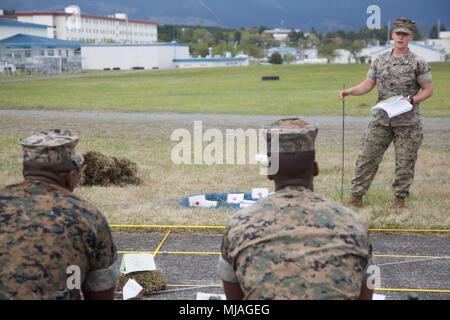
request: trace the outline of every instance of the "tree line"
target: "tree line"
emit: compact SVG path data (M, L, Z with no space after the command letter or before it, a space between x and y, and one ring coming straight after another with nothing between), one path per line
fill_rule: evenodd
M275 40L272 35L263 32L271 28L265 26L255 27L247 29L229 29L218 27L167 25L158 26L158 40L162 42L170 42L175 41L179 43L188 44L191 55L204 57L209 54L209 48L212 48L213 55L223 55L228 51L234 56L240 52L256 58L261 58L265 56L264 49L280 46L282 42L286 45L300 50L313 47L318 49L319 56L332 60L336 57L335 49L347 49L355 59L359 61L358 53L369 44L385 44L390 38L390 33L387 26L376 29L360 28L358 32L353 30L347 31L341 30L326 32L317 32L313 26L308 33L300 30L290 30L286 41ZM421 40L426 37L425 32L415 27L414 34L414 40ZM428 35L429 38L437 38L437 25L433 25ZM445 25L441 25L439 30L446 31Z

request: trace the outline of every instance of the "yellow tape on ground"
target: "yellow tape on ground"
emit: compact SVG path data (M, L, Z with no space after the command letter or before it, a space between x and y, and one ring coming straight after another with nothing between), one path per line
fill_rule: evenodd
M223 229L227 227L225 226L200 226L180 225L126 225L110 224L110 227L115 227L134 228L206 228L219 229Z
M375 257L380 257L397 258L411 258L428 259L439 259L437 258L446 259L450 259L450 257L429 256L419 256L401 255L375 255Z
M185 251L187 252L167 251L169 252L160 251L156 252L156 251L151 252L147 251L117 251L118 254L138 253L143 253L164 254L176 254L195 255L195 254L202 255L218 255L222 253L220 252L191 252Z
M425 289L413 289L393 288L376 288L373 290L378 291L386 291L407 292L414 292L433 293L450 293L450 290L445 290ZM223 287L223 285L219 285L219 284L215 285L201 284L170 284L166 286L169 287L203 287L207 286L214 287Z
M223 287L223 285L216 284L218 285L198 284L168 284L167 287L207 287L205 286L214 287Z
M225 229L227 226L204 226L182 225L126 225L114 224L110 224L110 227L136 228L182 228L211 229ZM391 229L381 228L379 229L367 229L370 231L375 231L396 232L450 232L450 230L444 229Z
M175 254L196 255L218 255L222 253L220 252L209 252L181 251L165 251L167 252L161 251L117 251L118 254L139 253L168 254ZM381 255L375 255L375 257L396 258L408 258L429 259L450 259L450 257L430 256L422 256L400 255L385 255L379 254Z
M159 250L162 246L165 241L170 233L172 229L171 227L159 245L153 253L153 257L157 255L156 254L160 253L158 252Z
M396 232L450 232L450 230L442 229L367 229L370 231L379 231Z
M409 289L391 288L376 288L373 290L378 291L384 291L403 292L415 292L434 293L450 293L450 290L443 290L425 289Z

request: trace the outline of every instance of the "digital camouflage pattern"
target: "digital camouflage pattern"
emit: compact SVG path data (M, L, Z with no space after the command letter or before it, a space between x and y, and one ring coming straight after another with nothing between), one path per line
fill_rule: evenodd
M400 95L405 96L414 96L421 90L421 85L432 81L430 65L409 50L404 56L397 58L392 54L393 50L388 52L377 57L372 63L370 69L366 76L377 83L378 91L378 99L377 103L391 97ZM389 118L387 114L384 110L378 110L373 112L373 116L378 124L386 126L406 126L415 125L421 122L421 113L419 104L414 104L413 110L392 118Z
M78 142L79 138L71 133L70 130L51 129L53 130L33 135L20 139L19 142L23 149L23 160L43 163L51 165L66 162L75 162L76 166L81 166L84 160L81 154L77 153L74 149Z
M400 18L398 19L394 19L394 25L393 32L403 32L408 34L412 34L414 32L415 22L407 18Z
M83 290L96 292L113 288L117 282L117 254L106 218L94 207L67 190L56 185L27 180L21 183L8 186L0 191L0 299L51 299L58 295L58 291L67 289L67 280L70 275L65 272L70 265L77 265L81 270L81 286ZM72 298L79 297L79 291L72 292Z
M367 228L356 213L301 186L289 186L259 201L252 206L239 211L229 219L226 231L224 234L221 248L223 260L232 266L244 294L244 299L357 299L360 293L363 275L371 254L371 245Z
M274 134L278 135L279 147L279 153L299 152L308 151L313 151L315 139L317 135L318 129L316 125L304 122L304 121L298 118L291 118L289 119L282 119L270 124L267 128L267 151L271 152L271 141Z
M361 140L360 152L356 162L356 166L350 189L351 193L356 196L362 196L366 194L374 178L385 152L393 140L395 148L395 180L392 186L395 196L401 198L409 197L409 189L414 179L415 164L417 160L417 155L423 139L422 128L420 124L409 126L387 127L377 124L376 121L372 120Z
M413 110L392 118L388 117L385 111L381 110L374 111L372 119L361 140L361 144L350 191L355 196L362 196L366 194L373 180L383 156L390 143L394 142L396 161L395 180L393 184L394 193L396 197L405 198L409 196L409 189L414 179L414 172L417 155L423 139L421 112L419 104L414 104ZM430 65L409 51L403 57L395 58L391 51L378 57L372 64L367 77L377 82L379 101L398 95L409 96L414 96L420 91L421 85L432 81Z

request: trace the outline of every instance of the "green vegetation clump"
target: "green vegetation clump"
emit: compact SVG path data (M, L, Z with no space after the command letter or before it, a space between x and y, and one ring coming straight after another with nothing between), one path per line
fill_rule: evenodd
M121 186L128 185L138 185L142 183L141 179L137 177L137 165L124 157L110 157L96 151L89 151L83 154L85 161L80 176L80 186L91 186L95 185L100 186L104 186L117 185Z
M133 298L134 300L149 296L153 294L153 292L165 290L167 289L167 281L161 274L161 270L158 269L153 271L148 271L134 272L126 274L121 274L119 277L119 281L116 289L118 292L122 292L124 286L129 279L133 279L143 287L142 291L135 297Z

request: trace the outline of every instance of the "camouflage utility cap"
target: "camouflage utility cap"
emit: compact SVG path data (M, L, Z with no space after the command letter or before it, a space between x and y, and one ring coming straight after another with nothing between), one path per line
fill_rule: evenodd
M24 161L28 161L39 162L48 165L53 165L68 162L73 162L78 168L83 164L84 160L81 154L77 153L74 149L78 142L79 138L71 133L70 130L51 129L50 131L32 135L19 140L19 144L22 145Z
M394 19L394 25L393 32L403 32L408 34L412 34L414 30L415 22L409 19L405 18Z
M271 153L272 137L278 134L279 146L279 153L301 152L314 150L314 144L318 131L318 127L314 124L307 123L299 118L292 118L288 119L281 119L269 125L267 129L267 151Z

